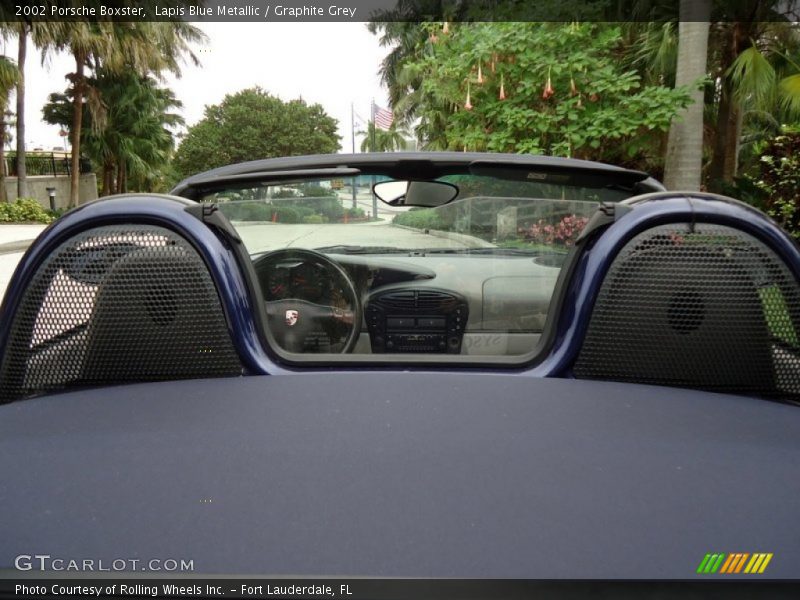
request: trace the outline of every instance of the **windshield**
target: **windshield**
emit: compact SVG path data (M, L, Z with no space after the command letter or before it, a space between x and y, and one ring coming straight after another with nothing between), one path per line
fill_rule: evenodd
M256 267L275 345L296 354L326 353L423 355L490 356L518 356L532 353L541 339L559 272L571 247L600 201L619 201L631 195L626 190L501 179L456 173L439 178L459 189L453 201L433 208L390 206L373 196L374 184L392 180L380 175L279 182L236 184L204 194L202 201L216 203L239 233ZM292 330L305 315L330 309L348 315L332 325L321 321L309 331ZM355 339L346 339L357 328Z

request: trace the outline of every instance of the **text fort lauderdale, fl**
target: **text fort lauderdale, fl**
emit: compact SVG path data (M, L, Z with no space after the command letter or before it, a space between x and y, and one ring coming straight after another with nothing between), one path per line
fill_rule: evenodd
M329 16L354 18L357 7L344 7L335 5L321 6L312 5L308 6L286 6L282 5L250 6L228 6L221 4L214 7L195 6L165 7L156 6L156 16L169 18L178 17L261 17L265 18L274 17L291 17L295 18L316 17L325 17Z

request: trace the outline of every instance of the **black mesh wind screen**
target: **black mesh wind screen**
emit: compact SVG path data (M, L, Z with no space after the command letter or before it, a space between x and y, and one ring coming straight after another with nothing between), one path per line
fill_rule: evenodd
M800 387L800 287L782 260L771 250L750 235L732 228L708 224L673 224L650 229L633 238L616 257L602 285L592 313L587 334L574 367L575 377L700 388L717 391L799 399Z
M0 401L4 402L37 393L72 387L161 380L240 375L243 369L232 344L217 290L205 265L195 249L180 235L156 226L124 225L95 228L78 234L59 246L39 268L21 301L13 321L10 338L0 365Z

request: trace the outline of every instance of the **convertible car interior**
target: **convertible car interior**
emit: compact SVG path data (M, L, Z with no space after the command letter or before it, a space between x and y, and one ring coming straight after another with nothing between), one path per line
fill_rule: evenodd
M29 249L14 275L0 311L0 425L4 471L25 481L31 493L0 493L20 524L49 523L51 515L109 525L113 509L80 507L69 488L55 494L71 509L56 509L32 474L10 462L25 447L48 474L60 464L81 485L122 480L87 448L57 457L56 441L96 428L97 448L117 457L124 446L164 475L177 471L195 495L203 493L201 460L226 486L271 499L265 504L230 499L214 517L256 545L242 517L265 536L282 535L288 554L231 559L208 549L215 572L305 572L304 555L323 573L417 576L559 576L689 577L707 548L775 552L771 573L797 576L796 501L800 384L800 252L795 241L760 211L731 198L706 193L670 192L645 173L586 161L528 156L461 153L393 153L280 158L232 165L190 177L167 195L121 195L86 204L58 219ZM324 507L294 484L320 469L324 461L327 484L360 468L366 480ZM607 541L577 553L584 561L578 571L555 565L556 548L575 555L573 521ZM300 534L302 515L318 515L340 509L342 538ZM136 534L139 553L175 511L168 492L153 495L161 511ZM185 526L165 526L195 547L215 536L192 511ZM683 535L646 559L639 556L651 529ZM97 537L75 547L66 532L54 536L65 549L110 551ZM183 440L182 458L154 458L168 439ZM509 495L466 494L483 479ZM370 548L384 534L392 534L404 549ZM133 481L151 491L156 484L133 466ZM387 479L391 473L417 483L404 492ZM269 480L292 489L284 499L269 492ZM263 469L264 479L235 479L235 473ZM644 506L657 507L664 522L652 523ZM346 438L322 428L325 421L350 432ZM278 464L276 456L295 463L295 477ZM338 542L359 550L341 555L333 550ZM45 404L60 412L59 421L46 418ZM78 475L75 466L86 459L93 468ZM448 517L438 508L454 501L460 498ZM753 517L767 507L770 525ZM227 415L216 402L223 399L235 408ZM241 463L245 446L255 453ZM479 475L465 464L483 465Z

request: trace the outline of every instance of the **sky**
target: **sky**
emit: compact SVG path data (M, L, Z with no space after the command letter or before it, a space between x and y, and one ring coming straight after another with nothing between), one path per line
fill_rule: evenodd
M365 23L196 23L208 36L207 44L194 47L202 66L184 65L181 78L167 76L164 82L183 104L182 114L188 127L201 119L206 105L220 103L226 94L257 85L286 101L300 97L309 103L320 103L327 113L338 121L342 152L351 152L351 102L361 118L369 118L371 100L386 107L386 91L381 85L377 69L388 50L380 46L378 37L368 32ZM41 110L51 92L63 92L67 86L66 74L75 69L70 55L54 55L42 66L39 55L29 50L26 66L26 146L28 150L62 148L65 140L59 134L59 128L42 122ZM0 43L0 52L16 59L16 39L12 38ZM366 127L357 123L356 130ZM15 99L8 106L13 110ZM356 148L361 144L357 137Z

